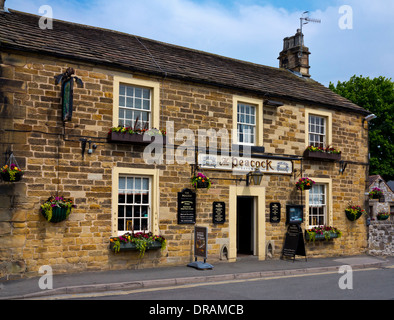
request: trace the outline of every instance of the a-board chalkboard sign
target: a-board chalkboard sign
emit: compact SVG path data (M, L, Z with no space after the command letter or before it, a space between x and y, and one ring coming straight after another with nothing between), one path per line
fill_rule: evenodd
M178 192L178 224L195 224L196 218L196 195L192 190L188 189L183 189L182 192Z
M270 203L270 222L273 223L278 223L280 222L281 214L281 204L279 203Z
M305 260L306 259L306 255L304 239L302 230L299 224L291 224L288 228L286 235L284 247L282 253L282 259L284 255L285 256L288 257L292 257L294 263L295 257L296 255L305 256Z
M213 202L213 223L216 224L224 224L225 222L225 202Z
M202 257L207 260L208 237L208 234L207 229L208 228L204 227L195 226L194 251L195 258L196 257Z

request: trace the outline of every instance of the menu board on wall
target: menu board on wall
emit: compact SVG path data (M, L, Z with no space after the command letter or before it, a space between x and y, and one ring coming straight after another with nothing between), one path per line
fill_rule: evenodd
M225 222L225 202L213 202L213 223L216 224L224 224Z
M178 192L178 224L195 224L196 218L196 195L192 190L188 189L183 189L182 192Z

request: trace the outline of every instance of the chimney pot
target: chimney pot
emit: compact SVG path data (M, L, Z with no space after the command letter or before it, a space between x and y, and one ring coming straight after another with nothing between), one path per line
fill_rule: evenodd
M4 12L5 10L5 1L7 0L0 0L0 12Z
M282 52L280 52L279 58L279 67L291 70L301 74L304 77L310 77L309 70L309 55L310 53L308 48L304 46L303 35L300 29L298 29L295 35L291 37L287 37L283 39L284 43Z

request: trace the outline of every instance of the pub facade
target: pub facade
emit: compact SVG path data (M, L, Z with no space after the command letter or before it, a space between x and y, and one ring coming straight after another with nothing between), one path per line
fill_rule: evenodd
M259 260L283 258L286 234L294 220L302 232L307 257L317 257L362 254L367 249L367 232L365 218L349 219L345 213L350 204L364 207L368 176L368 122L364 119L370 113L309 78L308 48L299 46L300 32L284 41L284 47L280 55L280 68L273 68L180 47L114 31L55 20L51 30L39 29L39 16L8 10L0 13L1 72L0 77L0 149L5 166L17 166L24 174L13 181L4 176L0 184L0 277L34 276L42 265L50 265L55 273L184 265L194 260L195 247L194 230L196 226L207 228L206 250L208 262L233 262L245 255L257 256ZM151 233L163 246L148 245L143 251L132 250L129 238ZM47 203L50 196L53 201L71 201L69 210L56 223L54 216L59 204ZM332 227L340 231L322 240L310 230ZM295 53L299 48L305 52L301 59Z

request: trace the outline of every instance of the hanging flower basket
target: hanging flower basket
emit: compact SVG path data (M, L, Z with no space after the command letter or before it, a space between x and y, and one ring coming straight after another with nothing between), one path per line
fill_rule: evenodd
M202 173L198 173L191 178L191 183L195 189L200 188L205 188L209 189L211 186L211 182L209 178L203 174Z
M42 205L40 209L42 214L48 222L57 223L63 221L68 218L69 214L70 214L73 207L75 207L72 200L61 197L52 196Z
M386 220L390 217L390 213L386 212L381 212L377 214L377 220Z
M364 212L365 214L365 210L364 210L359 206L357 206L349 205L345 210L346 217L351 221L355 221L361 217Z
M371 199L379 199L383 196L383 192L380 188L374 187L369 193L370 200Z
M110 249L116 253L120 251L130 251L139 250L141 259L144 255L146 250L157 249L165 250L166 244L166 240L163 236L153 235L151 232L147 233L140 232L138 233L126 233L121 236L117 237L110 237Z
M20 181L24 173L20 168L12 152L7 162L1 169L0 174L1 176L3 181L8 182L15 182Z
M13 172L9 172L13 170L8 171L5 165L2 169L1 174L0 172L3 181L6 182L16 182L20 181L23 175L23 172L21 171Z
M305 240L309 242L317 240L328 240L336 238L340 238L342 236L342 232L336 228L334 227L325 226L321 226L319 227L315 227L311 229L307 230L305 230Z
M311 189L312 187L315 182L312 180L306 177L302 178L300 178L296 184L296 188L299 190L303 190L302 191Z

